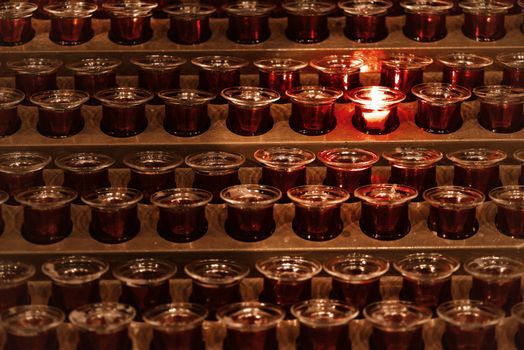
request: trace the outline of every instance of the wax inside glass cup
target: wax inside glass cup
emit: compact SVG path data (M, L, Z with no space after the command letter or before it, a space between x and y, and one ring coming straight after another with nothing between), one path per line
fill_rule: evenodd
M497 214L495 219L495 223L499 231L514 238L524 238L524 186L520 185L514 186L506 186L496 188L490 191L489 196L492 201L497 205Z
M24 263L23 262L2 260L0 263L0 312L13 306L30 304L31 300L28 291L27 282L35 275L35 268L33 265Z
M37 10L38 6L35 4L28 2L5 2L0 4L0 21L5 31L0 39L0 45L11 46L23 44L33 39L35 32L32 26L32 13Z
M83 332L85 332L100 335L105 335L114 334L126 330L135 317L136 313L135 309L128 305L112 302L104 302L102 303L95 303L82 306L72 311L69 316L69 321ZM125 344L113 344L124 347Z
M180 44L197 44L205 41L209 39L211 35L211 30L209 24L209 17L217 11L214 6L191 2L189 3L166 6L163 10L170 17L170 28L168 32L168 37L173 41Z
M478 98L480 102L480 111L478 115L478 121L483 127L493 132L509 133L519 131L524 127L524 123L522 119L524 102L524 88L515 87L500 85L491 85L473 88L473 92Z
M524 52L513 52L511 53L501 54L497 55L496 59L502 67L503 71L503 75L501 83L503 85L516 86L520 87L524 87ZM521 4L524 6L524 3Z

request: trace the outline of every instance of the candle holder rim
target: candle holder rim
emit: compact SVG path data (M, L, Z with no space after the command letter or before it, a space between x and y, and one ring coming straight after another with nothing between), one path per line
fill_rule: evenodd
M163 8L163 11L169 15L175 17L187 17L194 18L205 17L210 15L216 12L216 8L211 5L203 4L196 2L189 2L191 3L178 4L174 4ZM187 11L191 8L191 12Z
M112 334L120 331L128 327L136 316L136 311L132 306L116 302L101 302L99 303L94 303L81 306L72 311L69 315L69 319L72 325L82 330L96 333L97 334ZM104 317L104 322L89 324L89 316L99 318L100 316ZM107 319L109 315L111 318Z
M350 55L328 55L318 59L314 59L309 62L310 66L322 72L331 74L336 73L346 73L359 72L364 65L364 61L361 57Z
M400 147L393 150L383 152L382 157L392 164L411 168L415 167L418 168L430 167L439 162L443 157L443 153L437 150L419 147Z
M271 58L264 58L253 61L254 66L264 71L278 71L282 72L293 71L298 71L308 66L308 63L298 60L291 58L286 58L275 57Z
M494 166L499 164L507 158L507 155L504 151L496 149L474 148L469 148L456 151L446 154L446 158L450 161L455 164L461 165L469 167L483 167Z
M214 285L218 284L221 285L229 285L234 284L240 281L249 274L250 270L248 266L240 264L234 261L226 259L203 259L191 262L185 265L184 268L185 273L192 279L200 283ZM221 269L220 274L216 271L219 267ZM224 270L227 270L228 275L223 274ZM207 273L209 268L211 270L211 274Z
M403 52L395 52L388 55L381 60L381 64L393 68L416 69L422 69L432 64L433 60L431 57L427 56Z
M464 270L470 275L478 279L489 281L512 280L512 279L521 278L524 274L524 262L504 256L497 256L493 255L489 256L474 257L465 261L463 265Z
M471 187L455 186L441 186L428 189L423 193L423 199L432 206L441 208L466 209L475 208L484 202L486 196L480 191ZM457 196L458 194L461 201L457 202L451 202L447 199L454 195ZM463 198L469 198L470 202L463 202Z
M426 13L433 14L446 13L455 6L451 0L403 0L399 3L405 10L411 13Z
M503 65L511 68L524 69L524 51L520 51L522 52L517 52L505 53L497 55L496 58L499 63ZM524 1L523 4L524 6Z
M401 300L386 300L372 303L366 306L363 311L363 314L366 320L372 324L373 326L386 331L407 331L419 328L431 320L432 316L432 313L430 309L426 307L416 305L412 302ZM408 319L409 323L404 323L396 321L384 325L385 318L381 315L378 317L374 314L382 309L382 314L387 312L391 313L393 312L405 314L411 313L410 314L417 317L412 319Z
M285 318L285 312L279 306L267 303L264 303L256 301L248 301L246 302L241 302L225 305L219 308L216 312L216 316L219 321L226 325L226 328L247 332L261 331L262 330L270 329L277 326L279 322ZM244 310L248 311L252 313L256 308L260 311L264 311L264 314L270 317L270 319L265 321L263 324L259 323L247 324L243 322L237 322L231 317L227 315L232 313L232 316L236 316ZM257 317L257 322L262 319Z
M458 3L459 5L465 13L481 13L485 15L489 14L504 13L513 7L513 3L509 1L501 0L464 0Z
M180 208L178 207L187 208L192 208L206 205L212 200L213 196L211 192L202 189L194 188L172 188L170 189L162 190L154 193L150 198L151 203L157 207L167 209ZM175 199L184 200L181 202L176 202ZM196 200L192 202L186 202L192 199Z
M341 170L354 169L365 169L370 167L379 161L380 157L374 152L358 148L333 148L318 152L317 157L321 162L330 167ZM355 156L359 157L359 161L355 163ZM350 159L347 155L351 155ZM350 162L344 161L346 160L350 160Z
M393 7L393 3L389 0L340 0L337 5L343 10L345 14L360 16L375 16L380 15L386 13L389 8Z
M367 106L371 105L375 106L376 102L368 97L373 91L380 91L384 94L388 94L390 96L386 101L382 100L379 106L381 107L394 106L400 103L406 98L406 94L399 90L384 86L362 86L350 90L347 94L348 98L354 103L361 106Z
M413 253L405 256L401 259L394 262L392 267L404 277L405 277L419 281L431 282L437 280L447 279L460 268L460 262L453 258L439 253ZM448 268L447 270L442 271L438 271L438 267L439 263ZM422 269L416 268L422 265Z
M118 2L114 2L106 3L108 2L102 4L102 8L106 9L114 14L130 15L141 15L148 14L159 5L155 2L139 1L132 1L134 2L126 1L120 1Z
M274 10L276 6L270 2L260 1L246 1L242 0L224 4L222 8L228 15L244 16L248 17L253 16L260 16L269 15L270 12Z
M437 307L437 316L447 323L449 323L458 326L462 329L469 330L497 325L504 317L504 311L498 307L492 304L477 300L463 299L459 299L442 303L442 304ZM493 317L488 323L484 319L476 322L469 316L467 322L453 319L449 314L452 311L458 308L458 311L466 312L470 315L474 314L483 313ZM473 308L475 312L471 312Z
M513 156L515 159L516 160L522 163L524 163L524 149L519 149L514 152Z
M299 256L285 255L283 256L272 256L257 260L255 264L257 271L265 277L270 279L288 282L293 282L306 281L319 274L322 270L322 265L319 261Z
M199 304L186 302L176 302L172 303L159 305L145 312L142 317L145 323L149 325L155 329L159 329L165 331L179 331L193 329L201 324L207 317L209 313L205 307ZM195 318L188 321L185 317L183 322L163 324L161 319L159 320L160 315L167 315L175 313L175 316L177 311L180 312L180 311L184 312L184 316L187 316L189 310Z
M154 95L149 91L141 88L129 87L118 87L114 88L111 88L98 91L95 93L94 97L101 102L102 105L117 107L122 108L130 108L142 105L153 99Z
M207 151L209 152L194 153L186 156L185 161L186 165L199 171L207 171L211 172L220 171L225 171L239 168L245 161L245 157L241 153L236 153L220 151Z
M157 93L158 96L165 101L166 104L185 105L191 106L195 105L206 104L215 98L216 94L209 92L201 90L191 89L170 89L168 90L163 90Z
M25 98L25 93L17 89L4 87L0 87L0 109L9 109L15 107L22 102Z
M72 172L79 173L83 172L87 173L96 172L111 167L116 162L113 158L105 154L88 152L80 152L78 153L64 154L55 158L54 164L60 169ZM83 163L75 165L75 161L88 161L87 166L86 167Z
M36 186L15 194L14 199L23 206L25 206L40 210L47 210L62 207L72 202L78 197L78 193L74 190L70 188L62 186Z
M341 301L330 299L319 299L311 299L294 304L291 308L291 313L299 322L312 327L332 327L345 325L358 316L359 310L355 307ZM303 313L309 309L307 308L313 308L318 312L314 312L312 315L306 315ZM332 317L331 318L325 317L317 317L322 312L326 316ZM338 317L339 318L333 319L336 312Z
M505 85L486 85L473 88L473 94L479 98L481 102L504 103L524 103L524 88Z
M31 103L38 106L40 109L49 110L61 111L78 109L91 98L87 92L79 90L71 90L61 89L59 90L48 90L36 92L30 96Z
M261 148L255 151L253 157L254 155L255 160L264 165L271 168L284 169L293 169L302 167L313 162L316 158L315 153L300 148L292 147L270 147L266 148Z
M282 197L282 192L277 188L269 185L251 184L241 184L227 187L220 192L220 198L229 206L245 208L251 208L272 206L276 202ZM235 194L237 194L238 198L235 198ZM267 197L265 198L259 198L261 197Z
M322 207L339 205L349 200L350 196L349 192L342 188L325 185L305 185L291 188L287 191L287 195L290 200L296 204L307 207ZM320 196L324 196L321 199Z
M337 279L348 282L358 282L374 280L379 278L389 271L390 265L389 261L378 257L360 253L349 253L351 254L336 256L324 262L323 268L326 273ZM351 270L350 272L353 272L358 269L359 274L347 273L345 269L340 269L348 263ZM363 268L368 270L371 266L374 269L364 271Z
M79 255L73 255L71 256L66 256L44 262L41 267L42 273L48 277L54 282L65 285L80 285L97 280L109 270L109 264L102 260L94 257ZM82 268L74 267L81 263L84 267ZM60 266L67 269L61 273ZM89 270L84 265L88 265L93 270Z
M375 205L386 206L393 206L407 203L418 196L418 191L414 188L406 185L385 183L378 184L371 184L358 187L354 192L354 196L360 199L364 202ZM382 195L377 197L371 196L376 190L386 192L388 195L393 193L397 194L394 198L390 197L385 197Z
M338 98L342 97L343 91L339 89L326 87L322 86L301 86L293 88L287 90L286 94L292 101L301 103L306 104L331 104L335 102ZM312 93L322 94L324 95L317 95L311 96Z
M176 153L164 151L144 151L142 152L135 152L126 154L123 158L122 161L124 165L133 170L140 173L161 173L171 171L183 163L183 158Z
M524 322L524 302L521 302L514 305L511 310L511 314L513 318L517 320L520 324L523 324Z
M98 189L91 193L81 196L81 200L86 204L94 208L109 210L130 207L136 205L143 198L143 194L138 190L126 187L107 187ZM108 203L103 200L106 198L112 198L117 194L119 202L112 201Z
M140 286L159 285L169 280L176 274L177 270L176 265L166 260L155 258L140 258L136 259L132 259L118 265L112 269L112 273L115 278L124 284L130 286ZM154 272L155 276L145 276L145 272Z
M458 52L453 52L453 53L438 55L436 60L447 67L465 69L479 69L484 68L493 64L493 59L489 57L475 54L474 53Z
M0 290L3 288L8 288L25 283L29 280L35 275L36 271L35 266L31 264L25 263L20 261L8 260L0 260L0 279L1 285Z
M6 2L0 3L0 18L12 19L29 17L38 9L38 5L30 2L17 1L15 2Z
M459 85L455 85L447 83L431 82L433 83L423 83L413 86L411 90L416 97L433 105L444 105L453 104L465 101L471 97L471 91L467 88Z
M236 86L226 88L221 91L221 96L229 102L234 105L248 107L261 107L269 105L280 99L280 95L277 91L267 88L252 86Z
M56 18L82 18L91 17L98 8L96 4L89 2L80 2L67 1L63 2L53 3L43 6L43 10L47 13Z
M38 171L46 167L52 160L51 156L42 153L34 152L10 152L6 153L0 154L0 170L1 172L14 174Z
M62 65L64 62L58 59L44 58L27 58L23 59L15 60L11 61L7 61L6 66L12 70L16 71L19 74L48 74L55 73Z
M202 69L207 70L235 70L240 69L248 65L249 63L248 61L242 58L231 56L224 56L216 55L214 56L202 56L195 58L191 59L191 63Z
M291 0L287 1L283 1L281 7L289 14L299 15L306 16L321 16L326 15L336 9L336 4L331 3L327 1L315 0L309 0L305 2L300 0Z
M138 56L130 58L129 62L134 65L140 68L140 69L161 71L174 70L178 69L188 61L184 58L172 55L164 54L152 54L150 55Z
M66 64L66 68L75 72L75 73L79 73L100 74L110 72L118 68L122 64L122 60L111 58L105 58L99 57L97 58L84 58L78 61Z
M44 305L24 305L20 306L15 306L1 312L0 315L0 321L5 328L6 332L12 334L25 337L30 336L35 336L49 330L57 328L65 319L65 314L59 309L55 307ZM35 314L46 317L42 319L48 323L44 324L34 324L25 322L21 325L22 318L30 316L34 318ZM12 324L15 320L19 322ZM27 328L20 327L22 326Z
M499 206L512 208L516 208L520 210L524 210L524 185L510 185L506 186L497 187L491 190L488 195L492 202Z

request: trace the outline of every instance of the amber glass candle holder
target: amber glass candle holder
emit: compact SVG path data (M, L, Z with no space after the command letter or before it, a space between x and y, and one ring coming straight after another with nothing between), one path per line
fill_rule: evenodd
M453 2L449 0L404 0L400 2L404 10L406 16L405 25L403 28L404 35L410 39L419 42L433 42L441 40L447 36L446 17L450 10L453 6Z
M343 94L342 90L319 86L300 86L286 91L286 95L290 98L292 104L291 115L289 121L290 127L295 131L301 134L313 136L326 134L333 130L336 126L337 121L335 113L335 103Z
M91 211L91 221L89 227L89 231L92 237L98 241L111 244L121 243L129 240L135 237L140 230L140 220L138 219L137 204L142 198L142 193L134 189L114 187L99 189L82 197L82 201L90 207Z
M400 124L397 112L397 105L404 100L406 96L403 92L388 87L378 86L367 86L365 87L356 88L348 92L348 98L356 105L352 119L353 126L358 130L364 133L374 135L381 135L388 134L396 130Z
M89 304L101 301L99 283L100 279L109 269L109 264L101 260L92 257L82 256L68 256L45 262L42 266L42 271L52 282L52 290L49 304L62 310L67 314L79 307Z
M381 41L387 37L388 31L386 24L386 16L388 9L394 5L388 0L347 0L338 2L338 5L344 12L346 23L344 30L345 36L351 40L363 43L369 43Z
M497 207L497 214L495 218L495 223L498 231L506 235L515 238L524 238L524 186L514 185L516 186L507 186L495 188L489 192L489 197Z
M396 183L412 187L416 189L419 195L413 201L423 201L423 191L437 186L436 177L436 164L443 158L443 154L438 150L414 147L402 147L388 152L384 152L382 156L391 164L391 171L389 183Z
M4 260L0 262L0 312L12 307L22 305L26 305L31 303L31 298L28 292L28 281L35 275L35 268L33 265L15 261L8 261Z
M502 186L499 175L499 164L506 159L507 154L500 150L494 150L479 148L472 148L458 151L445 155L453 163L454 169L453 185L472 187L480 191L486 196L488 196L489 191L496 187Z
M107 9L110 13L110 28L108 34L109 39L114 42L121 45L135 45L143 43L151 39L153 35L153 31L151 24L152 10L157 7L157 4L152 2L144 2L139 1L135 2L126 2L104 3L103 8Z
M206 41L211 37L212 33L209 23L209 17L216 11L215 7L209 5L191 2L189 3L174 5L164 8L164 12L166 12L170 20L170 26L168 32L168 38L173 42L184 45L189 45L198 44Z
M37 9L37 5L29 2L4 2L0 4L0 26L3 30L0 34L0 46L11 46L20 45L29 42L34 38L35 32L32 25L32 15Z
M345 302L361 311L368 304L382 300L380 289L380 279L389 269L389 261L368 255L353 253L347 255L334 257L326 261L323 267L325 272L332 277L330 298Z
M364 64L364 60L348 55L332 55L311 61L310 64L314 69L318 71L318 77L319 85L340 90L344 93L338 100L338 102L351 102L347 95L348 91L354 88L361 86L360 81L360 72L361 68Z
M483 86L475 88L473 92L478 98L480 102L480 111L478 115L479 124L486 129L496 133L512 133L521 130L524 126L523 110L524 102L524 88L515 88L510 86L498 85L492 85L488 86Z
M293 188L287 191L287 195L294 204L295 210L295 215L292 222L293 231L301 238L312 241L326 241L334 238L340 235L343 230L343 222L341 218L341 204L349 199L349 194L346 190L336 187L321 185L306 185Z
M286 94L287 90L300 86L300 72L303 68L307 67L307 63L302 61L289 58L267 58L256 60L253 64L259 69L259 86L277 91L280 95L280 99L275 103L285 103L290 101Z
M299 43L306 44L321 42L328 38L329 34L328 23L328 15L335 10L336 5L327 1L313 0L306 1L306 2L292 0L287 2L283 2L282 5L287 14L287 26L285 32L288 39Z
M37 58L28 58L16 61L8 61L6 65L11 70L15 71L15 87L25 93L25 103L29 105L29 99L34 93L47 90L54 90L58 89L56 78L56 73L63 63L63 62L57 59Z
M477 207L481 205L484 201L484 195L479 191L472 188L456 186L442 186L426 190L423 195L425 201L429 203L430 207L430 211L427 220L427 225L431 232L436 232L438 237L454 240L459 240L468 238L472 236L478 231L479 225L477 218Z
M89 2L60 2L55 4L51 4L44 6L44 10L50 15L51 21L51 28L49 34L49 39L54 42L60 45L65 45L69 46L82 44L92 39L94 35L91 20L93 13L97 10L97 5Z
M405 102L410 102L415 100L415 96L411 92L412 87L423 82L423 72L426 67L430 65L433 61L430 57L398 52L389 55L385 58L381 60L380 77L380 85L389 87L403 92L406 96Z
M518 325L517 332L515 336L514 342L517 347L517 350L521 350L524 349L524 303L519 303L512 308L512 312L511 313L513 318L517 321Z
M466 0L459 3L464 15L464 22L462 27L462 31L465 36L476 41L495 41L504 37L506 32L505 27L505 17L508 12L513 6L512 2L505 0Z
M496 59L502 67L503 75L501 85L506 85L524 88L524 52L514 52L510 53L497 55Z
M134 57L130 59L130 62L138 68L138 87L147 90L156 95L158 92L169 89L176 89L180 88L180 67L186 63L186 59L170 55L145 55L147 56ZM161 98L156 96L148 102L151 104L162 104L163 102Z
M440 55L436 58L443 66L443 71L442 82L462 86L472 90L476 87L484 85L484 75L485 68L489 66L493 63L492 59L486 56L482 56L471 53L457 53Z
M232 87L222 90L221 95L224 99L228 101L228 115L226 119L226 125L229 130L234 133L243 136L257 136L268 132L273 126L273 119L270 112L271 104L277 101L280 97L279 93L271 89L248 86L239 86L237 87Z
M89 105L97 105L100 103L94 97L95 93L102 90L117 87L116 76L116 70L122 63L119 59L103 58L87 58L65 65L69 70L73 71L74 77L74 85L75 89L87 92L90 96L90 100L85 103Z
M19 130L21 125L21 121L18 114L18 106L25 98L25 94L21 91L16 89L8 88L0 88L0 137L4 137L9 136L15 133Z
M306 165L312 163L315 159L315 154L309 151L297 148L282 147L259 148L254 154L254 158L262 165L262 175L260 180L260 184L273 186L279 189L282 194L282 198L278 201L282 203L289 202L287 191L294 187L306 185Z
M164 151L146 151L144 152L136 152L127 154L123 159L123 163L130 169L130 180L127 186L141 191L143 195L142 202L145 204L150 204L150 196L154 193L162 190L176 187L175 176L175 169L182 163L183 159L175 153Z
M270 3L254 1L239 1L225 4L223 8L229 18L229 22L226 34L231 41L241 44L257 44L267 40L270 36L269 15L276 6Z
M471 97L471 92L466 88L458 85L454 85L447 83L436 83L425 83L419 84L413 87L412 92L418 99L417 113L415 116L415 124L426 132L438 134L446 134L454 132L461 128L463 121L461 113L461 107L462 103Z
M154 95L150 92L144 89L128 87L118 87L99 91L95 94L95 98L99 100L102 105L102 118L100 123L100 127L103 132L109 136L125 138L139 134L147 128L148 122L145 109L145 104L153 99Z

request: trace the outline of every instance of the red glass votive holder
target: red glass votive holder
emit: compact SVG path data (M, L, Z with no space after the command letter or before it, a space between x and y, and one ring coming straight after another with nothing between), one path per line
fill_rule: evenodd
M514 53L501 54L496 57L498 61L502 67L503 75L501 85L506 85L518 87L524 87L524 52L512 52Z
M174 89L172 90L165 90L158 93L158 97L164 101L165 105L165 115L163 123L164 130L176 136L185 137L195 136L203 133L209 129L211 122L208 113L208 103L215 98L215 94L203 91L188 89Z
M348 92L348 98L356 105L352 119L353 126L358 130L364 133L374 135L381 135L388 134L397 129L400 124L397 112L397 105L405 99L406 95L402 92L388 87L378 86L368 86L364 87L356 88Z
M464 22L462 27L462 31L465 36L476 41L495 41L504 37L506 32L505 27L505 17L508 12L513 6L512 2L504 0L467 0L459 2L459 5L462 9L464 16Z
M418 196L417 190L411 187L395 184L373 184L360 187L355 190L355 197L361 199L361 211L359 223L361 229L366 235L379 240L394 240L402 238L409 233L411 226L408 213L409 211L409 202Z
M349 322L357 317L359 311L354 307L341 302L329 299L312 299L293 305L291 309L292 314L298 319L299 327L299 334L297 340L297 349L304 350L325 349L340 350L352 348L349 335Z
M458 85L454 85L446 83L436 83L423 83L413 87L412 92L418 99L417 113L415 116L415 123L426 132L438 134L446 134L454 132L461 128L463 121L461 113L461 103L471 98L471 92L466 88Z
M34 93L47 90L54 90L58 89L56 78L56 72L61 67L63 62L57 59L37 58L29 58L16 61L8 61L6 65L10 69L15 71L15 87L25 93L25 104L29 104L29 99Z
M205 212L206 205L211 201L212 195L210 192L198 189L190 188L179 188L177 189L169 189L155 193L150 198L152 204L159 208L159 217L157 225L157 231L161 237L172 242L182 243L194 241L204 236L208 229L208 223Z
M517 88L501 85L491 85L489 86L483 86L475 88L473 92L478 98L480 102L480 111L478 115L479 124L486 129L496 133L512 133L521 130L524 126L523 110L524 102L524 88Z
M220 193L224 188L235 185L240 184L238 177L238 168L245 162L245 158L242 154L216 151L210 151L187 156L185 159L186 164L193 169L194 173L193 187L207 190L213 194L213 198L211 204L223 203L220 197Z
M108 35L109 39L114 42L121 45L135 45L143 43L151 39L153 35L153 30L151 26L151 22L152 10L157 7L157 3L136 1L138 2L126 2L104 3L103 7L110 12L110 27Z
M39 112L38 116L37 129L41 135L52 138L64 138L73 136L79 133L83 128L85 123L81 111L82 105L89 100L89 94L85 92L77 90L49 90L35 93L30 98L30 102L38 107Z
M430 65L433 61L430 57L398 52L389 55L385 58L381 60L380 77L380 85L389 87L403 92L406 96L405 102L410 102L415 100L415 96L411 92L412 87L423 82L423 72L426 67Z
M92 28L92 22L91 18L93 14L97 9L97 5L89 2L59 2L61 3L51 4L44 6L44 10L50 15L51 23L51 28L49 34L49 39L54 42L60 45L65 45L69 46L82 44L92 39L94 35L94 31Z
M74 77L74 86L76 90L80 90L89 93L91 99L85 103L91 105L97 105L100 103L94 97L95 93L102 90L117 87L116 76L116 70L122 63L119 59L101 58L87 58L76 62L65 65L69 70L73 71Z
M286 95L290 98L292 105L291 115L289 120L289 124L292 129L297 132L306 135L321 135L331 132L336 126L337 120L335 114L335 101L344 95L341 90L319 86L300 86L286 91Z
M465 87L471 90L476 87L484 85L484 72L486 67L490 66L494 62L491 58L470 53L459 53L440 55L436 58L443 66L443 71L442 82Z
M495 223L498 231L506 235L515 238L524 238L524 186L520 185L521 186L507 186L495 188L489 192L489 197L497 207L497 214L495 218Z
M360 81L360 70L364 63L362 59L347 55L330 55L320 59L312 60L309 64L318 71L318 77L319 85L340 90L344 93L338 100L337 102L351 102L347 95L348 91L354 88L361 86Z
M504 314L502 310L494 305L475 300L462 299L444 303L437 308L438 317L445 322L445 327L444 334L442 338L442 344L446 350L474 349L497 349L496 334L496 327L502 321Z
M514 152L513 156L521 165L521 172L518 183L520 184L518 185L524 185L524 150L518 150Z
M93 238L103 243L115 244L127 241L135 237L140 232L140 220L138 219L137 204L142 198L142 193L136 189L113 187L97 189L96 191L82 197L82 201L90 207L91 211L91 221L89 227L89 232Z
M207 310L202 305L191 303L173 303L158 306L144 313L143 318L145 323L153 328L153 335L150 350L161 350L190 349L200 350L205 348L202 325L208 314Z
M220 197L227 205L227 216L224 227L227 234L234 239L245 242L254 242L264 240L272 235L276 227L275 221L273 217L274 205L281 197L281 192L277 188L269 186L253 184L245 184L228 187L220 192Z
M170 26L168 32L168 36L170 40L178 44L189 45L198 44L206 41L211 37L212 33L209 23L209 17L216 11L215 7L209 5L192 2L189 3L174 5L164 8L164 12L166 12L170 19Z
M248 86L239 86L237 87L232 87L222 90L221 95L224 99L228 101L228 115L226 119L226 125L229 130L237 135L246 136L257 136L268 132L273 126L273 119L270 112L271 104L277 101L280 97L279 93L271 89Z
M484 195L479 191L472 188L456 186L442 186L427 190L423 193L424 200L430 204L430 211L427 220L427 225L430 230L442 238L455 240L468 238L474 235L478 230L479 226L477 218L477 207L481 205L484 201Z
M453 2L449 0L404 0L400 3L406 15L405 24L403 28L403 32L406 37L417 42L432 42L441 40L446 37L447 33L446 22L446 17L453 6Z
M290 311L291 306L299 302L311 299L312 278L318 274L322 270L322 265L315 260L308 259L298 256L274 256L256 261L256 268L264 276L263 289L259 296L260 301L274 304L279 306L285 310L287 318L292 318Z
M130 62L138 67L138 87L149 91L156 96L148 102L151 104L162 104L163 102L161 98L155 95L159 92L168 89L176 89L180 88L180 67L186 63L186 59L170 55L145 55L147 56L134 57L130 59Z
M402 275L403 279L402 288L400 292L400 299L412 302L416 305L428 308L435 312L437 307L443 303L452 300L451 287L451 275L459 269L460 263L454 259L437 253L416 253L408 255L393 264L394 268Z
M269 58L256 60L253 64L259 69L259 86L277 91L280 95L280 99L274 103L285 103L290 101L286 94L287 90L300 86L300 70L308 66L305 62L289 58Z
M349 199L349 193L345 190L340 188L323 185L306 185L293 188L287 191L287 195L294 204L295 210L295 215L292 224L293 231L301 238L312 241L326 241L334 238L340 235L343 230L343 222L341 218L341 204Z
M490 190L501 185L499 174L499 164L506 159L507 154L500 150L494 150L479 148L474 148L456 151L445 156L453 163L454 171L453 184L459 186L465 186L474 188L480 191L487 197Z
M363 308L368 304L382 300L380 289L380 279L389 269L389 262L383 259L363 254L355 253L336 257L330 259L324 263L324 271L332 277L330 298L342 301L362 311Z
M128 87L120 87L102 90L97 92L94 97L102 103L102 118L100 123L100 127L103 132L109 136L125 138L139 134L145 130L148 124L148 120L146 116L145 104L153 99L154 95L150 92L144 89Z
M515 334L515 338L514 343L517 348L517 350L523 350L524 348L524 303L520 303L515 305L512 309L511 313L514 320L515 319L516 320L518 324L517 333Z
M203 56L191 60L192 64L198 67L199 72L198 89L216 94L218 95L212 103L221 104L226 102L219 93L226 88L236 86L240 86L240 69L248 65L248 61L244 59L230 56Z
M163 151L146 151L144 152L138 152L130 153L124 156L123 161L124 165L130 169L130 180L127 186L141 191L143 195L141 203L150 204L150 196L158 191L176 187L175 176L175 169L182 163L183 159L175 153Z
M425 307L421 307L407 301L390 300L388 301L382 301L371 304L366 307L363 312L365 318L372 326L372 332L369 340L370 350L390 350L401 349L420 350L424 349L424 343L422 331L423 326L431 320L432 314L431 310Z
M128 328L135 317L136 312L132 306L111 302L104 302L86 305L78 308L71 312L69 316L69 320L79 331L79 338L77 350L102 350L110 348L115 348L125 350L130 350L132 347L132 343L128 333Z
M345 36L351 40L363 43L369 43L381 41L387 37L388 31L386 24L386 16L388 9L394 5L388 0L348 0L339 2L338 5L344 12L346 23L344 30Z
M209 312L208 317L209 320L214 320L216 310L225 305L236 303L241 301L240 288L240 283L249 273L250 269L246 266L237 263L233 261L221 259L206 259L192 262L186 265L184 269L186 274L192 279L192 291L188 301L200 304L206 307Z
M35 31L32 26L32 15L37 9L37 5L29 2L4 2L0 4L0 28L2 28L0 35L0 46L12 46L24 44L32 40L35 34Z
M483 301L487 303L492 304L504 310L507 316L509 315L513 306L522 301L521 279L524 274L524 264L520 261L506 257L500 256L484 256L470 259L464 263L464 270L473 277L473 283L470 292L470 298Z
M229 22L226 34L231 41L242 44L257 44L267 40L270 36L269 16L275 5L268 3L255 1L253 2L238 1L225 4L223 8L229 18Z
M309 151L296 148L282 147L259 148L254 154L255 159L262 164L262 175L260 180L260 184L272 186L277 188L282 192L282 197L278 202L282 203L289 202L287 195L287 191L294 187L306 185L306 165L312 163L315 159L315 154Z
M37 244L50 244L58 242L69 236L72 230L71 210L70 203L76 199L77 195L76 191L65 187L55 186L43 186L39 187L34 187L15 195L15 200L21 204L24 208L23 222L21 228L21 234L27 241Z
M31 303L31 298L28 292L28 281L35 275L35 269L33 265L28 264L21 262L9 261L0 261L0 312L12 307L22 305L26 305Z
M283 2L282 5L287 14L287 26L285 32L288 39L300 43L307 44L320 42L325 40L329 36L328 21L328 15L337 7L333 3L317 0L313 0L306 2L292 0L288 2Z
M17 106L25 99L25 94L21 91L16 89L8 88L0 88L0 137L4 137L9 136L17 132L21 125L21 121L18 114L18 110Z
M101 277L109 270L109 264L101 260L95 258L84 256L68 256L45 262L42 266L42 271L52 282L52 290L49 304L62 310L67 314L79 307L89 304L101 301L99 282Z
M383 157L391 163L391 171L389 183L397 183L415 188L419 195L412 201L423 201L423 191L437 186L436 177L436 165L443 157L442 153L436 150L416 147L407 147L403 148L396 148L395 150L383 153Z
M5 330L5 349L22 350L22 349L47 350L58 350L59 348L57 329L63 323L65 316L63 312L56 308L43 305L25 305L7 309L0 314L0 319Z
M355 189L361 186L366 185L371 183L371 167L379 160L379 156L371 151L355 148L335 148L322 151L318 153L318 158L326 167L326 176L323 182L326 185L338 187L344 189L349 193L352 200L355 199L353 195Z

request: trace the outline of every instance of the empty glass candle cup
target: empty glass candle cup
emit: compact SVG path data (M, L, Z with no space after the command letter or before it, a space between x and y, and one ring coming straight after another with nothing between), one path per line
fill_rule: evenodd
M336 5L332 3L319 0L313 0L305 2L297 1L282 2L282 6L287 14L287 26L285 32L288 39L300 43L307 44L321 42L328 38L329 34L328 23L328 15L335 10Z
M502 0L466 0L460 2L459 5L462 9L464 16L464 22L462 27L462 31L465 36L476 41L493 41L498 40L504 37L506 32L505 27L505 17L508 12L513 6L512 1Z
M49 34L50 40L60 45L78 45L90 41L94 35L94 30L92 29L91 18L98 6L90 2L70 2L61 2L49 4L44 6L44 10L50 15L51 23L51 28Z
M507 186L495 188L489 192L489 197L497 207L497 213L495 219L495 224L499 232L514 238L524 238L524 186L514 185L516 186Z
M209 18L216 10L214 6L190 2L192 3L187 3L169 6L163 9L168 14L170 21L170 26L168 32L168 36L170 40L178 44L189 45L198 44L206 41L211 37L212 33L209 23Z
M458 52L449 54L440 55L436 58L443 66L442 82L465 87L471 90L476 87L484 85L485 68L492 65L493 61L490 57L469 53Z
M338 6L343 9L346 20L346 24L344 30L346 37L356 42L369 43L380 41L386 38L388 34L388 30L386 24L386 16L388 9L392 7L392 2L385 0L349 0L339 2Z
M31 298L28 292L28 281L35 275L35 268L33 265L21 262L2 260L0 263L0 312L12 307L22 305L26 305L31 303Z
M21 124L21 120L18 113L18 106L25 98L25 94L21 91L16 89L10 88L0 88L0 137L4 137L9 136L17 132L20 128Z
M506 85L524 88L524 52L513 52L511 53L501 54L496 57L498 62L502 68L503 75L501 83L502 85Z
M35 93L41 91L58 89L56 78L56 74L58 70L62 65L62 61L57 59L37 58L27 58L20 60L7 62L7 67L15 72L15 85L17 89L23 91L25 94L25 103L29 105L29 98Z
M509 86L496 85L478 87L473 89L473 93L477 96L480 102L480 111L478 115L479 124L486 129L498 133L512 133L521 130L524 126L523 110L524 104L524 88L517 88Z
M37 9L37 5L29 2L4 2L0 4L0 26L3 30L0 34L0 46L11 46L20 45L29 42L34 38L35 32L32 25L32 15Z
M303 68L307 67L307 63L302 61L289 58L269 58L256 60L253 64L259 69L259 86L276 91L280 94L280 99L275 103L284 103L290 101L286 94L287 90L300 86L300 72Z
M446 16L453 7L453 2L449 0L404 0L400 3L403 8L406 16L405 25L403 28L404 35L409 39L420 42L432 42L441 40L446 37L447 33L446 22Z
M153 30L151 26L151 22L152 10L158 6L153 2L144 2L138 1L136 2L126 2L104 3L102 6L110 12L110 28L108 34L109 39L117 44L126 45L135 45L143 43L149 40L153 35Z
M267 40L270 36L269 15L276 6L270 3L254 1L238 1L225 4L222 9L227 13L229 20L228 28L226 34L231 41L242 44L257 44Z

